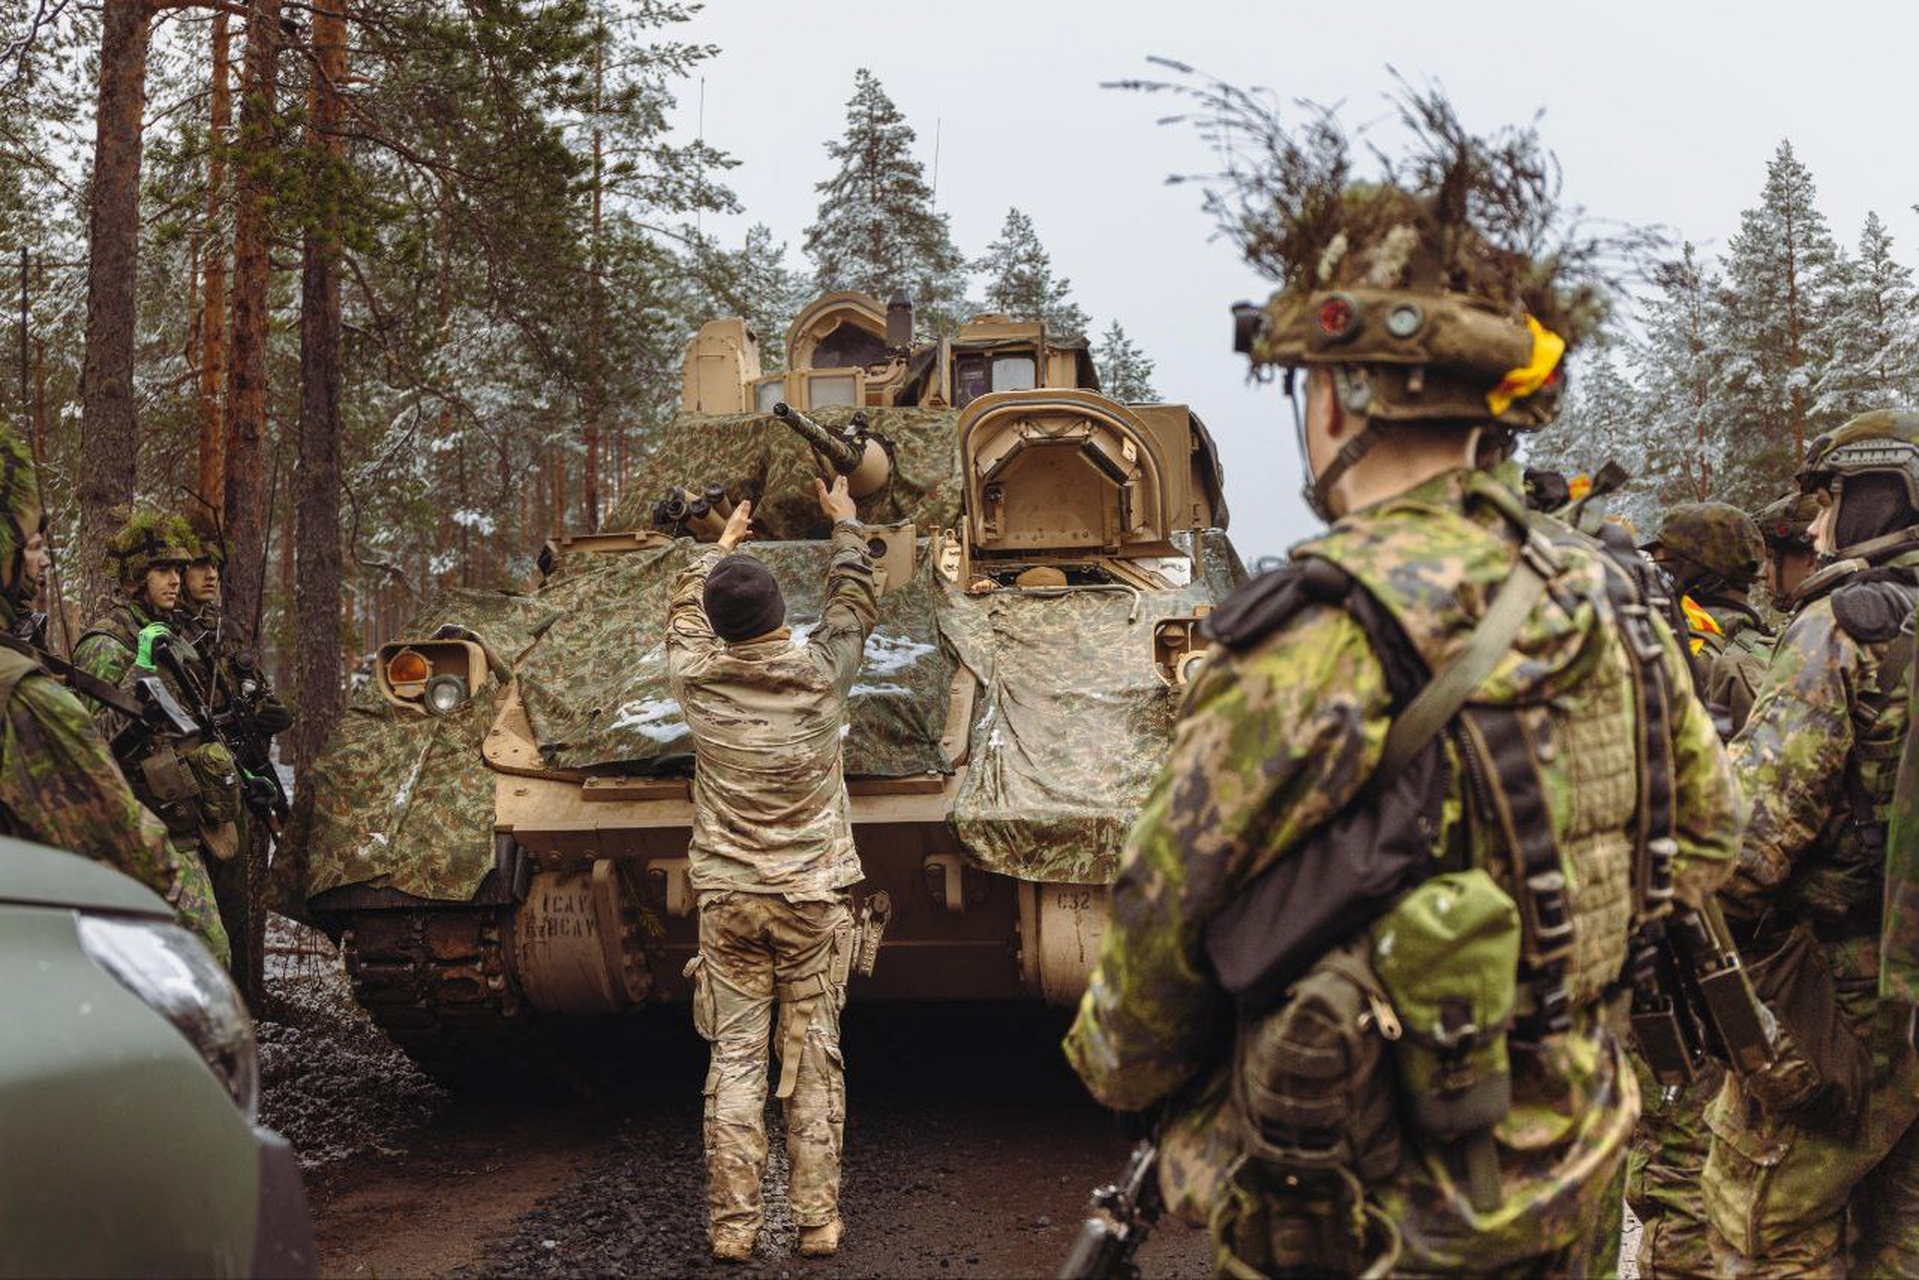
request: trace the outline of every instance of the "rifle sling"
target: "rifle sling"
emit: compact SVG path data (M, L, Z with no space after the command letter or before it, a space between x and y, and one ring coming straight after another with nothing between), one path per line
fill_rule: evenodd
M24 654L38 661L50 672L64 681L71 689L136 721L146 718L144 709L114 685L58 656L30 645L9 634L0 634L0 645Z

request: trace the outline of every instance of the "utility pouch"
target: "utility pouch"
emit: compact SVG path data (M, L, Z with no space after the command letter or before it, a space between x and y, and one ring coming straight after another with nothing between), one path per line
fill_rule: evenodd
M202 820L208 826L217 826L237 820L241 808L240 777L238 767L230 750L222 742L214 741L201 744L187 753L185 759L195 781Z
M164 820L171 835L193 837L199 828L197 804L199 788L198 780L187 760L170 746L159 746L139 762L140 781L150 808Z
M1269 1012L1243 1018L1235 1040L1232 1082L1234 1108L1246 1150L1265 1163L1285 1172L1349 1170L1365 1182L1387 1177L1400 1165L1401 1149L1393 1085L1387 1070L1387 1042L1400 1034L1400 1025L1369 962L1370 941L1364 935L1328 953L1289 989L1284 1000Z
M1855 1033L1838 1002L1833 976L1809 928L1796 926L1778 948L1749 967L1753 988L1776 1018L1780 1033L1777 1060L1743 1077L1744 1090L1774 1116L1795 1115L1850 1130L1861 1121L1873 1078L1868 1048Z
M865 897L856 934L851 967L853 973L866 978L872 977L876 966L883 934L892 913L890 895L884 891L879 891Z
M1522 931L1517 904L1483 868L1437 875L1421 884L1372 927L1372 965L1404 1030L1393 1052L1402 1097L1415 1127L1442 1144L1463 1146L1472 1199L1481 1212L1491 1212L1501 1202L1497 1163L1490 1132L1511 1110L1511 1073L1507 1038L1515 1013Z

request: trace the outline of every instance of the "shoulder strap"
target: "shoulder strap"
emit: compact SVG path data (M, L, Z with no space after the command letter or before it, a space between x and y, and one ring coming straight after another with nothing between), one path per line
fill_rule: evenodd
M1451 721L1474 691L1490 676L1544 593L1549 578L1543 566L1535 563L1537 552L1530 542L1522 546L1518 561L1459 654L1433 677L1392 723L1368 789L1374 792L1397 776L1409 761Z
M144 711L137 701L114 685L54 654L33 648L10 634L0 633L0 660L12 655L27 661L62 680L74 691L136 720L144 718Z

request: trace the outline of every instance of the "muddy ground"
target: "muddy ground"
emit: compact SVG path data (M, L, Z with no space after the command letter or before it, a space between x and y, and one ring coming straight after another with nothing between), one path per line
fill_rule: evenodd
M842 1207L848 1234L838 1258L799 1259L784 1202L784 1163L776 1142L766 1185L767 1222L754 1265L723 1268L707 1259L702 1202L699 1122L705 1051L681 1012L644 1016L612 1035L569 1045L567 1053L587 1067L570 1084L515 1082L470 1097L448 1098L420 1076L349 1003L337 969L309 939L296 963L280 956L272 984L278 1020L262 1022L265 1121L287 1133L306 1163L324 1274L331 1276L700 1274L956 1276L1054 1275L1084 1217L1088 1188L1116 1176L1129 1146L1106 1113L1088 1100L1057 1052L1065 1015L1026 1007L850 1007L844 1018L849 1100ZM1207 1275L1210 1253L1202 1234L1167 1221L1143 1254L1149 1275Z

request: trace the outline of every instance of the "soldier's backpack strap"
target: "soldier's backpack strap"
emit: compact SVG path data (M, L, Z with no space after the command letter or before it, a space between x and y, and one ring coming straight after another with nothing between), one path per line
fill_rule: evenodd
M56 655L33 647L7 633L0 633L0 653L21 657L59 679L72 690L135 720L142 719L146 713L139 703L116 686Z
M1407 890L1440 868L1433 854L1447 777L1437 737L1505 654L1543 593L1552 571L1542 544L1531 538L1517 565L1456 657L1429 681L1417 650L1398 624L1361 584L1329 561L1310 558L1255 580L1206 620L1211 638L1230 648L1249 648L1305 607L1320 603L1342 608L1360 625L1384 671L1395 715L1379 762L1361 793L1299 848L1255 876L1209 921L1203 942L1219 982L1248 1013L1270 1006L1321 955L1367 925Z
M1835 590L1830 598L1835 621L1852 639L1862 645L1886 644L1877 689L1858 689L1851 709L1855 738L1853 757L1844 771L1843 785L1850 813L1848 821L1862 852L1875 860L1883 857L1887 844L1887 824L1880 819L1878 802L1867 784L1861 762L1880 764L1896 760L1905 743L1868 743L1861 737L1889 708L1898 685L1911 668L1915 642L1913 633L1915 589L1909 568L1871 570Z

